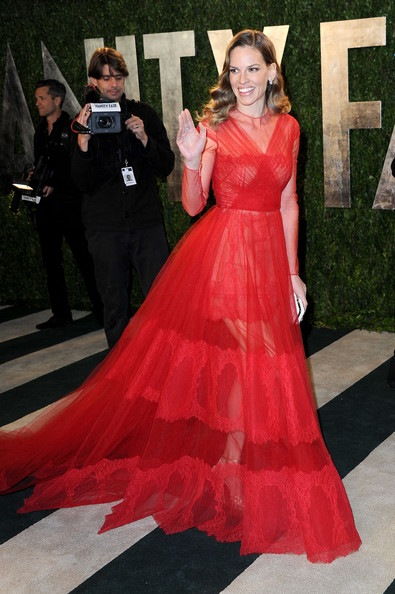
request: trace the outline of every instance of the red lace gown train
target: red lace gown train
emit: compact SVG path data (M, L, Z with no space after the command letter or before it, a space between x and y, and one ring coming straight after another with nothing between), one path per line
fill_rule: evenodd
M12 431L0 431L0 487L3 492L35 484L34 490L21 511L114 502L112 513L106 517L102 532L151 515L168 534L196 527L221 541L241 541L241 553L305 553L312 562L327 562L358 549L360 542L346 493L322 439L305 364L305 357L294 304L280 210L262 201L261 188L250 187L239 205L234 179L229 180L231 190L226 194L226 180L214 179L217 204L194 225L173 252L146 299L114 349L78 389L41 413L28 426ZM279 179L288 173L283 151L295 141L294 120L284 116L283 141L265 152L279 154ZM218 160L229 143L235 144L234 120L220 127L215 140ZM248 172L253 156L257 167L273 167L273 161L262 160L254 144L245 162ZM241 130L245 150L248 141Z

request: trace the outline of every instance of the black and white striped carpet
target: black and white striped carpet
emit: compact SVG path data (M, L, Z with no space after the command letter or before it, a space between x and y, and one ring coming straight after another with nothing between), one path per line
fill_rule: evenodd
M108 506L104 505L19 515L17 511L29 491L0 497L0 592L10 594L124 593L147 594L361 594L395 593L395 393L387 384L389 362L395 346L395 335L390 333L319 329L305 330L306 352L325 440L346 487L363 544L359 552L327 565L313 565L300 556L256 555L240 557L238 544L222 544L195 530L166 537L150 518L97 536ZM2 307L0 311L0 425L16 425L76 387L106 355L106 344L103 332L87 312L74 312L75 323L68 328L38 332L34 326L51 315L48 311L29 313L13 307Z

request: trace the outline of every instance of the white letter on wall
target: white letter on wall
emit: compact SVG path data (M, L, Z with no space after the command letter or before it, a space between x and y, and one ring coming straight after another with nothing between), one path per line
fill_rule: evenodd
M181 72L180 58L194 56L195 54L194 31L183 31L143 35L145 59L159 58L163 116L163 121L168 133L171 145L176 155L175 167L173 173L168 177L169 187L169 200L181 200L180 192L182 173L182 164L179 152L175 142L178 129L178 116L183 108Z
M66 95L63 108L72 118L79 112L81 108L80 104L54 60L44 44L41 41L42 60L43 62L44 78L57 79L65 85L66 89ZM81 98L82 96L82 89L81 91Z
M226 48L226 47L232 38L233 34L231 29L227 29L225 30L211 30L207 32L219 75L222 71ZM271 26L265 27L263 32L270 38L274 45L276 50L276 56L278 64L281 65L282 58L289 29L289 25L283 25L281 26Z
M9 183L15 173L20 175L21 171L28 161L33 162L34 156L33 144L34 128L15 63L12 54L11 49L7 46L7 53L5 73L2 112L0 126L0 178L5 178ZM14 154L16 141L16 127L18 127L24 151L24 154L20 155ZM9 192L9 186L5 189Z
M126 97L131 99L140 100L140 96L138 72L135 36L133 35L116 37L116 48L123 56L128 67L129 75L126 80L125 85L125 91Z
M363 102L349 102L348 71L348 49L353 48L385 45L385 17L334 22L321 23L321 65L322 87L323 140L324 178L325 206L330 207L351 207L350 186L350 167L349 130L353 128L381 128L381 101Z
M391 166L392 161L395 157L395 127L394 127L387 152L375 198L373 205L373 209L382 209L395 210L395 180L392 175Z
M232 39L233 35L231 28L226 30L211 30L207 31L207 32L215 61L218 73L220 74L222 71L224 60L226 47L229 42Z

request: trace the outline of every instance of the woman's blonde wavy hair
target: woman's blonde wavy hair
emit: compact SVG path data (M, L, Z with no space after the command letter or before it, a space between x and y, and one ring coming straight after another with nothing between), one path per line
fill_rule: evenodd
M260 52L266 65L276 64L276 74L271 85L268 84L266 92L266 104L271 111L278 113L288 113L291 109L291 105L289 100L284 91L284 81L282 76L280 67L277 63L275 49L271 40L263 32L247 29L236 34L232 39L227 46L223 68L216 85L210 89L210 99L207 104L203 106L201 115L198 116L199 121L205 120L208 121L209 125L215 128L222 122L227 120L231 110L235 108L237 102L229 81L230 55L233 49L237 47L247 47L256 49Z

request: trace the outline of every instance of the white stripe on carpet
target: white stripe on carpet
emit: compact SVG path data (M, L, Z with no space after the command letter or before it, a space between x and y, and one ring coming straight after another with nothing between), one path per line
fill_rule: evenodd
M104 515L110 511L110 504L105 504L58 510L46 518L28 528L0 547L1 592L13 594L67 594L157 527L152 517L101 534L97 534L104 520Z
M4 392L68 365L79 361L84 358L107 349L108 347L105 337L104 331L102 329L65 341L55 345L13 360L0 365L0 374L1 378L0 393Z
M309 372L318 408L325 404L390 358L393 354L395 345L395 334L387 332L378 333L361 330L355 330L314 354L307 361ZM385 377L382 382L385 384Z
M373 451L368 457L345 478L344 482L354 514L355 519L363 544L359 551L347 557L335 560L332 564L311 564L303 557L288 555L262 555L224 590L224 594L382 594L392 582L395 576L395 478L393 465L395 454L395 433Z

